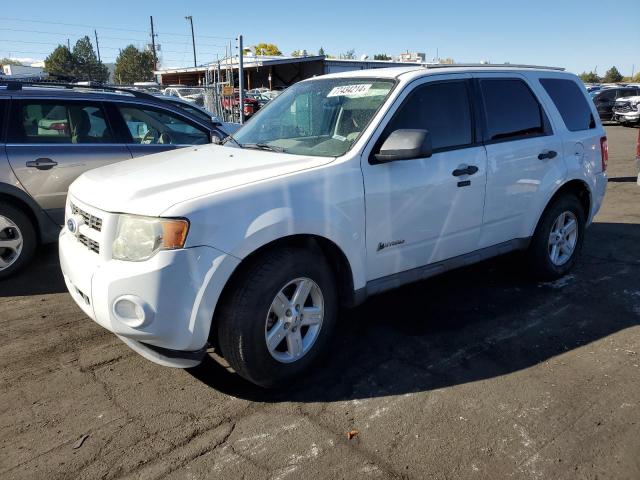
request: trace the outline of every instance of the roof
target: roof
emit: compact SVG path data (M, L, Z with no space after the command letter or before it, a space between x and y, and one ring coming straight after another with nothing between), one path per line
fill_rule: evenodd
M386 68L380 68L334 73L322 76L325 78L386 78L393 79L406 76L411 76L415 77L432 74L460 73L479 72L524 72L537 71L560 72L565 70L557 67L534 66L524 65L496 64L455 64L451 65L437 64L418 65Z

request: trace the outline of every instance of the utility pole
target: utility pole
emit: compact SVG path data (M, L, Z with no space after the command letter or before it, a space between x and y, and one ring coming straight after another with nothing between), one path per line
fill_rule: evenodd
M98 62L102 62L101 61L99 46L98 38L97 34L97 30L94 30L95 39L96 43L96 48L97 52Z
M243 36L239 35L238 39L239 47L239 101L239 111L240 124L244 124L244 91L243 93L244 85L244 80L243 57Z
M70 45L70 41L71 40L67 39L67 44L68 50L71 50Z
M192 16L185 16L185 19L189 21L190 23L191 29L192 43L193 49L194 67L197 67L196 54L195 40L194 33L193 20Z
M154 17L150 16L151 39L154 67L154 72L157 68L157 59L155 41L155 36L153 18Z

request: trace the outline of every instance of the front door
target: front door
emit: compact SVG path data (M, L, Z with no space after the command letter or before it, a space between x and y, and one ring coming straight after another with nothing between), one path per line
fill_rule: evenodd
M390 120L376 132L372 147L365 149L362 164L364 177L366 212L366 239L368 274L369 281L471 252L477 249L482 222L486 176L486 151L476 138L471 105L472 101L470 75L458 74L423 80L403 93L387 116ZM397 129L427 129L431 134L433 149L432 157L378 164L372 158L389 134Z
M63 224L64 209L68 187L79 175L88 170L119 161L131 159L131 155L124 143L116 143L111 127L100 102L66 100L50 100L31 99L12 101L9 131L6 150L10 165L24 188L51 217L56 223Z

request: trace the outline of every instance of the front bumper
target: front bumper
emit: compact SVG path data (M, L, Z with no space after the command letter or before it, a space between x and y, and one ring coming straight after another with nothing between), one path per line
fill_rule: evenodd
M640 110L635 112L614 112L614 120L621 123L636 123L640 121Z
M141 262L128 262L104 258L88 249L65 227L59 237L59 252L61 267L67 288L78 305L92 320L115 334L129 346L149 360L167 366L185 368L196 366L204 355L215 306L224 285L239 261L233 257L207 246L168 251L161 251L148 260ZM144 313L142 322L121 316L115 304L123 300L135 302Z

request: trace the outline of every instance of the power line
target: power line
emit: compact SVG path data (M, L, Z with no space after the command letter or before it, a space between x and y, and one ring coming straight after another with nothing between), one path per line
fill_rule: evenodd
M51 25L69 26L93 29L107 30L129 32L133 32L147 34L147 31L141 30L130 29L110 27L90 25L48 21L25 19L9 17L0 17L1 20L15 21L27 23L35 23ZM206 38L232 40L236 37L230 37L206 35L199 35L199 37ZM191 35L186 33L164 32L162 35L190 37Z

